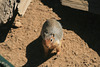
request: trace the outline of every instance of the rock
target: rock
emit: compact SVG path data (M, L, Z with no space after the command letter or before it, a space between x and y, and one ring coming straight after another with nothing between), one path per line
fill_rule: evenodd
M62 5L71 7L72 8L83 10L88 11L88 2L86 3L84 3L84 0L61 0Z
M23 16L25 12L27 9L27 8L31 2L31 0L20 0L20 3L18 5L18 11L19 15Z
M37 32L37 29L35 29L34 32Z
M0 25L5 24L7 23L9 19L13 17L13 13L16 8L17 4L16 0L9 0L11 1L7 0L0 0Z
M62 4L62 5L66 6L77 9L91 12L96 14L100 14L100 0L60 0Z
M0 0L0 26L7 23L9 19L11 19L13 16L14 11L15 11L17 7L18 9L18 11L19 15L23 16L25 12L31 1L32 0Z
M47 11L53 11L53 9L51 8Z
M20 21L15 21L13 24L13 26L18 27L18 28L22 27L22 25Z
M39 4L40 5L42 5L41 1Z

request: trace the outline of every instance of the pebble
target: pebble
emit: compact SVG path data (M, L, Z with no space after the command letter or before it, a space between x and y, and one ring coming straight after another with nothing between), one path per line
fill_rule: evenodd
M23 26L22 25L20 21L17 21L13 23L13 27L14 26L19 28Z
M47 11L53 11L53 9L51 8Z
M42 5L42 3L39 3L39 5Z
M34 32L37 32L37 29L35 29Z

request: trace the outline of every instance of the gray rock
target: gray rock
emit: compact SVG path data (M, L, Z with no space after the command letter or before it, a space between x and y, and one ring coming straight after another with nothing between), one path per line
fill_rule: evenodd
M6 22L13 17L13 13L16 9L17 7L18 9L18 13L22 16L23 16L25 12L31 1L32 0L0 0L0 25L8 23Z
M16 0L0 0L0 26L2 24L6 24L9 18L10 19L13 15L13 11L17 8L14 6L18 5L16 4Z
M77 9L91 12L96 14L100 14L100 0L60 0L62 4L62 5L72 7L70 8L74 8Z

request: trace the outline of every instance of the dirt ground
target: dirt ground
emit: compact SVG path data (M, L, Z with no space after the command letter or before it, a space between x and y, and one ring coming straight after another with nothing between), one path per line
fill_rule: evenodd
M67 7L60 7L58 1L57 2L55 1L57 3L56 5L54 4L50 2L52 5L46 5L44 1L45 0L42 0L42 2L38 0L32 0L24 16L22 17L17 16L15 19L15 23L16 21L20 21L22 23L22 27L20 28L11 28L7 34L7 35L4 42L0 43L0 54L6 59L10 62L16 67L100 67L100 53L99 49L100 41L99 37L100 33L100 29L98 23L100 21L98 18L98 16L90 13L77 10ZM44 59L43 56L43 48L41 44L41 40L42 40L40 36L41 29L43 24L46 20L46 19L54 18L61 21L61 23L63 27L64 36L61 48L61 52L59 56L54 54L52 54L47 58ZM63 13L65 13L66 11L67 15ZM55 8L58 7L59 7L59 9ZM54 7L53 7L54 5L56 6ZM63 8L65 9L60 9ZM60 13L61 10L61 15ZM94 18L95 17L97 18Z

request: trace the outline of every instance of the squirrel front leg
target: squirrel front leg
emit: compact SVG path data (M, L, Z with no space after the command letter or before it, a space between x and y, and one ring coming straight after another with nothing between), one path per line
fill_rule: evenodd
M44 54L46 58L48 55L49 49L44 45L43 40L42 42L44 49Z
M60 43L56 44L59 46L56 47L57 55L61 54L60 53L61 47L62 42L60 40Z

